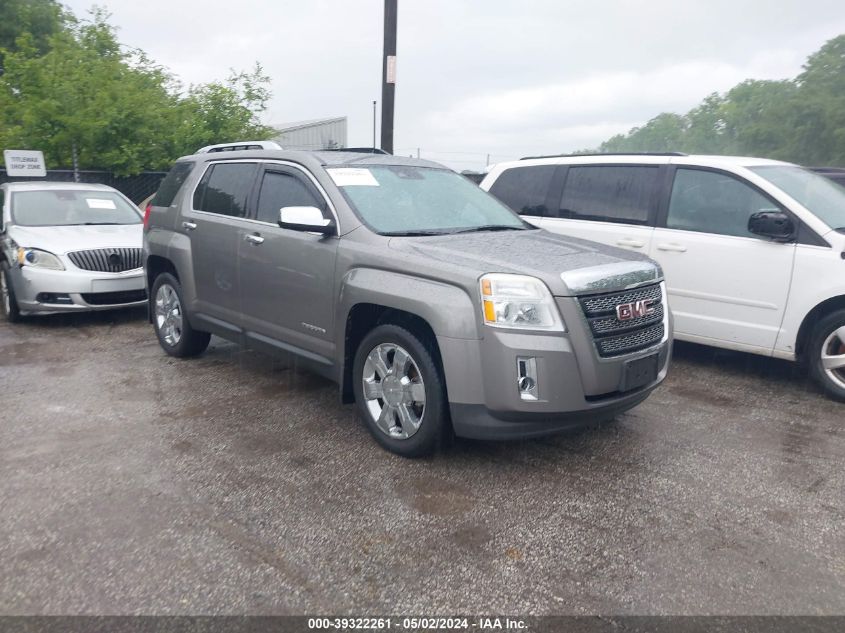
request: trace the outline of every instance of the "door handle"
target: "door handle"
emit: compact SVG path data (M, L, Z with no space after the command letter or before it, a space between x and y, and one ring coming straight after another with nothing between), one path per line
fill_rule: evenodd
M676 243L661 243L657 245L657 249L663 251L682 252L686 252L687 248L684 245Z
M637 248L641 248L645 246L644 242L630 238L623 238L616 241L616 245L619 246Z
M249 234L245 235L245 240L250 243L254 245L259 245L263 243L265 239L264 237L260 236L260 234L255 233L253 234Z
M197 228L197 224L193 222L188 221L184 221L183 220L182 225L185 230L190 231L194 230Z

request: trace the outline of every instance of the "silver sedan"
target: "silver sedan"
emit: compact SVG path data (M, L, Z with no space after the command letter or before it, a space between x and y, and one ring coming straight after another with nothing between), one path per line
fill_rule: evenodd
M0 293L3 314L8 321L17 321L22 315L109 309L145 304L146 296L141 256L142 240L142 217L137 207L117 190L103 185L50 182L17 182L0 185Z

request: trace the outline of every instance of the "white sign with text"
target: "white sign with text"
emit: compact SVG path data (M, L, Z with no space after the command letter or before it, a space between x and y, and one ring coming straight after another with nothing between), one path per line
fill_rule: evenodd
M43 153L40 151L26 150L4 150L4 160L8 176L13 177L46 177L46 171Z

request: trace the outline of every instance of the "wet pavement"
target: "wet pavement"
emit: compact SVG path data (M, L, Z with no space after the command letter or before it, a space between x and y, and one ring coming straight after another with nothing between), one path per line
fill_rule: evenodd
M0 614L249 613L453 614L457 613L578 614L845 614L845 406L825 399L794 364L679 343L670 379L649 400L609 425L564 436L516 443L457 442L448 452L428 460L410 461L385 453L371 440L350 406L340 405L333 384L217 339L202 358L182 362L164 355L141 311L36 318L18 326L0 325Z

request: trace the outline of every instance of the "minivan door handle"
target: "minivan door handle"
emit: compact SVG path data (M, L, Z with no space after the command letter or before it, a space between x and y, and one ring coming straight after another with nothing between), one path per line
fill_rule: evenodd
M676 243L657 243L657 249L663 251L682 252L686 252L687 248L684 245Z
M194 230L197 228L197 224L193 222L188 221L184 221L183 220L182 225L185 230L190 231Z
M623 238L616 241L616 245L618 246L636 248L641 248L645 246L645 243L639 240L634 239L630 238Z
M264 237L257 233L252 233L254 234L249 234L245 235L245 240L253 245L259 245L263 243L265 239Z

